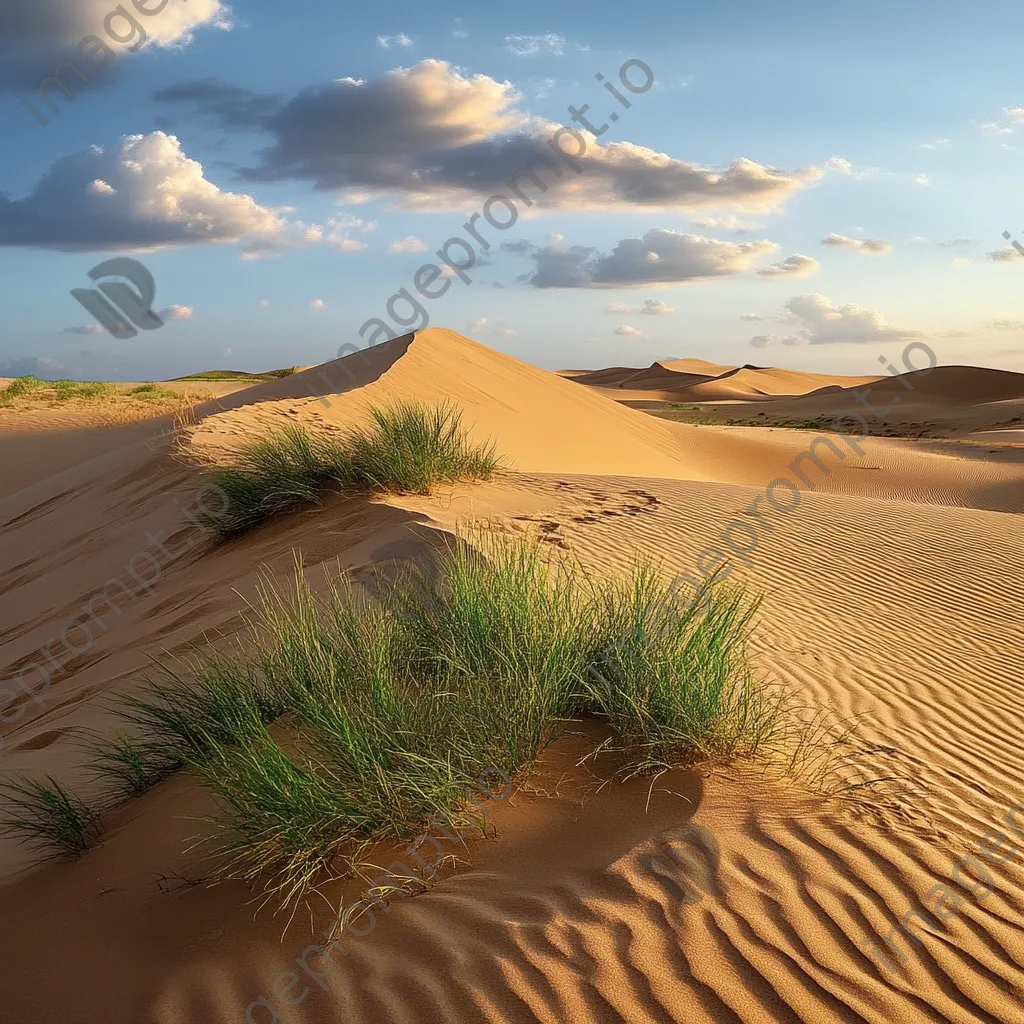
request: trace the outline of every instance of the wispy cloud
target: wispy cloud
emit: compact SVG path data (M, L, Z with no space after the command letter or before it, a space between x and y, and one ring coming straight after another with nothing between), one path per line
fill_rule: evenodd
M819 261L803 254L795 253L781 261L756 271L761 276L767 278L794 277L804 277L815 273L820 267Z
M392 35L379 35L376 40L378 46L384 49L390 49L394 47L410 49L414 44L414 40L403 32Z
M891 252L892 246L890 242L882 239L856 239L832 232L822 240L821 244L829 247L844 248L866 253L879 254L885 254Z
M538 35L506 35L505 40L506 48L516 56L529 56L544 55L563 56L569 43L565 36L555 33L547 33Z

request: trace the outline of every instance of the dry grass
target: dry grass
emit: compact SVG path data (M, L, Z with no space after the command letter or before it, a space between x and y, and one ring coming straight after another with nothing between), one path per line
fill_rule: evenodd
M169 388L158 384L148 383L127 387L110 382L48 381L29 376L11 380L0 389L0 410L8 410L19 414L59 409L88 410L95 413L98 420L113 425L132 423L162 415L176 415L209 397L201 392Z

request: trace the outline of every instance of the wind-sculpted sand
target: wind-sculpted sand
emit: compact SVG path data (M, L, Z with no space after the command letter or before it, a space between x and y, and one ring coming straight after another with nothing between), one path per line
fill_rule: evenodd
M3 840L0 951L8 984L0 1017L18 1024L289 1022L714 1022L1017 1022L1024 1011L1024 538L1024 465L1013 446L867 437L860 454L839 435L830 435L843 457L819 448L828 473L808 463L798 503L784 511L764 498L816 435L805 431L697 427L659 419L608 397L614 390L665 391L665 374L717 378L733 369L686 359L667 365L640 388L621 370L588 382L539 371L447 331L428 330L343 361L249 388L197 407L184 449L216 462L268 424L315 423L339 431L366 420L370 406L409 397L453 400L478 438L493 437L512 468L486 484L446 486L429 497L335 497L217 548L181 511L196 508L201 479L164 428L137 426L94 459L36 479L0 502L0 665L7 689L0 768L57 777L90 794L78 745L89 727L113 729L111 698L140 686L150 658L236 632L261 565L284 575L298 549L309 572L338 563L362 579L389 559L421 560L437 539L472 521L496 532L538 536L599 574L651 557L669 574L698 573L717 549L738 579L764 595L753 640L758 674L789 687L801 704L857 720L856 756L878 776L899 780L856 803L811 791L800 780L763 777L746 764L685 770L619 783L608 758L579 762L597 738L592 724L572 726L506 799L487 804L488 838L428 844L442 877L422 895L398 900L339 937L330 960L310 947L327 944L332 912L318 900L291 922L254 912L240 884L203 885L201 853L185 850L213 799L189 776L178 775L108 815L103 843L77 860L31 868L23 850ZM934 389L914 392L922 410L1017 404L1015 375L936 368ZM113 576L138 593L81 654L68 656L56 638ZM61 670L33 698L11 681L50 641ZM868 378L813 382L806 397L840 413ZM358 898L359 883L325 888L326 897ZM995 858L985 836L997 828L1010 844ZM789 372L771 371L773 386L796 389ZM153 552L159 573L136 554Z

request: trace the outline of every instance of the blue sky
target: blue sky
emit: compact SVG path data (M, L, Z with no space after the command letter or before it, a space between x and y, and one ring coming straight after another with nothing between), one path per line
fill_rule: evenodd
M466 276L438 279L439 299L416 298L434 326L447 326L545 368L640 365L669 356L852 373L875 373L881 354L898 363L908 341L926 340L942 363L974 363L1024 371L1024 262L1001 232L1024 241L1024 75L1017 56L1024 20L1020 4L932 2L670 4L640 0L624 5L525 2L503 7L290 3L145 0L124 7L147 35L145 44L111 0L7 0L0 22L2 166L0 216L0 373L149 380L217 366L252 370L331 359L343 344L365 344L358 331L403 287L415 296L414 276L466 222L537 151L585 103L601 137L585 136L579 174L566 168L507 231L485 226L492 249ZM120 341L100 329L71 295L96 264L116 256L137 257L152 272L164 327ZM66 69L76 99L47 90L59 107L44 127L20 103L64 57L85 64L77 43L94 33L115 55L83 85ZM654 85L629 94L618 78L630 58L649 66ZM632 102L627 110L594 77L599 72Z

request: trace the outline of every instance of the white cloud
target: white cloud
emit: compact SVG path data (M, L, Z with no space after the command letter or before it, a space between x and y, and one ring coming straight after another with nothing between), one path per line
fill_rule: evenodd
M484 330L487 326L489 322L489 318L485 316L480 316L471 321L469 328L471 332L478 333Z
M410 235L403 239L396 240L391 242L388 247L388 253L421 253L426 251L427 247L424 241L417 237Z
M758 322L763 321L767 318L762 315L754 313L747 313L741 315L740 319L749 322Z
M796 253L789 256L782 261L766 267L757 271L760 276L768 278L793 277L805 277L814 273L821 267L818 260L802 254Z
M310 306L311 309L318 310L325 308L325 303L323 299L319 298L316 298L311 301Z
M166 321L189 319L194 315L194 307L178 304L173 304L159 311L157 315L162 319Z
M853 304L834 305L832 300L820 294L806 294L791 298L786 304L781 321L800 325L795 333L789 336L792 340L780 339L785 344L807 343L812 345L846 343L858 344L923 338L928 336L926 332L898 327L889 324L879 311L861 308Z
M204 177L202 165L186 156L177 138L158 131L147 135L125 135L118 144L105 148L95 146L57 161L24 199L12 200L0 193L0 247L27 247L68 252L114 250L125 252L152 250L171 245L237 242L249 237L271 247L296 229L277 210L260 206L250 195L225 192ZM98 180L108 188L94 188Z
M323 236L324 242L334 246L343 251L360 251L367 248L367 242L351 237L352 232L367 233L373 232L378 227L376 222L350 216L343 216L335 218L328 218Z
M1015 248L1009 247L987 253L987 259L992 262L1002 263L1015 261L1022 258Z
M985 326L995 330L1006 331L1024 331L1024 320L995 320L987 322Z
M825 169L846 176L851 176L855 173L851 162L845 158L834 156L825 161Z
M947 150L951 148L951 141L947 138L940 138L926 143L922 143L917 146L918 149L929 151L934 151Z
M454 20L454 25L452 33L453 38L464 39L469 37L470 33L465 29L463 19L457 16Z
M972 265L972 261L970 259L962 257L957 257L952 260L950 266L958 268L964 268Z
M643 332L636 328L629 325L621 325L612 332L616 335L634 338L645 338L646 336Z
M234 355L234 349L229 347L222 350L222 355L229 357Z
M654 299L646 299L644 305L639 311L640 314L647 315L672 315L676 313L677 309L660 300Z
M605 312L612 315L674 315L678 310L660 299L646 299L641 307L637 308L620 303L614 303L607 306Z
M506 48L516 56L532 56L544 54L558 56L564 55L567 42L565 37L556 33L549 33L540 35L506 35L505 40Z
M879 254L889 253L892 249L891 243L882 239L856 239L832 232L822 240L821 244L826 246L833 247L845 248L866 253Z
M269 307L271 304L271 300L262 297L259 301L259 305L262 307Z
M376 40L378 46L384 49L389 49L393 47L406 48L410 48L414 45L414 41L403 31L393 35L379 35Z
M984 119L977 122L982 134L992 137L1000 137L1014 134L1020 124L1024 122L1024 107L1004 108L1002 119L998 120L992 119Z
M924 173L918 173L914 179L914 184L923 187L929 187L932 183L931 175Z

